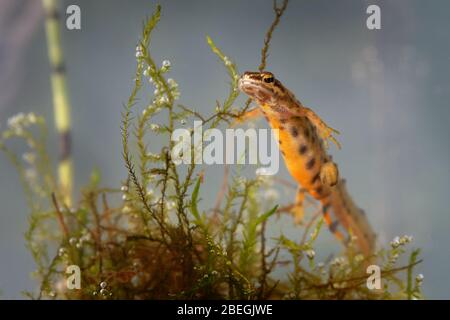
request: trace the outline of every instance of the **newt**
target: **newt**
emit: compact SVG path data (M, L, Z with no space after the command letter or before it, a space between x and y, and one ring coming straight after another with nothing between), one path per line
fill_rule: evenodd
M354 202L347 190L345 180L339 177L339 171L328 152L328 140L333 141L340 149L340 145L333 135L340 132L330 127L311 109L306 107L270 72L245 72L239 79L239 89L250 97L259 106L243 114L238 120L240 122L260 116L264 116L272 128L277 132L279 147L290 175L299 185L294 205L293 212L297 223L302 221L304 213L303 204L306 192L321 203L321 211L330 231L339 239L346 243L350 240L350 235L356 237L356 242L361 253L369 257L374 251L376 236L372 229L364 212Z

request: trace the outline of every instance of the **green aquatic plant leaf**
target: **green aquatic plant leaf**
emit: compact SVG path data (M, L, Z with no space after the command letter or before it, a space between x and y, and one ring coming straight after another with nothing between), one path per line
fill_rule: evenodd
M417 286L413 286L413 271L417 261L420 253L420 249L416 249L411 252L409 260L409 266L407 272L407 285L406 292L408 301L409 300L413 299L413 297L418 296L420 296L420 291L419 291Z
M202 179L202 177L199 177L196 182L194 188L192 192L190 207L192 215L193 215L195 220L194 221L197 225L203 228L204 228L203 220L202 219L198 209L199 195L200 187Z
M259 251L256 246L259 240L258 233L258 228L264 223L277 211L278 204L271 209L261 215L254 218L247 222L244 226L244 231L242 243L242 247L240 255L240 266L243 271L244 269L244 274L248 274L254 270L253 264L256 259L255 254L259 254Z

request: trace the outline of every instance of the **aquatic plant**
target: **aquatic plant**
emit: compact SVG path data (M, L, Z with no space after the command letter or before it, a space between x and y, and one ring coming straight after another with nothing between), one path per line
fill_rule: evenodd
M35 292L26 292L27 296L34 299L385 299L394 298L417 299L422 297L420 292L423 276L419 275L414 279L414 267L419 263L417 250L412 250L407 266L398 266L401 256L407 252L406 247L412 239L406 236L394 239L389 248L380 250L372 257L364 257L355 251L352 241L342 254L323 262L316 262L316 241L322 226L319 212L312 212L304 226L298 226L303 235L299 242L280 234L276 239L267 239L267 224L286 210L275 203L275 197L263 197L276 188L278 182L262 175L250 180L225 170L223 183L213 209L201 208L202 183L207 179L193 160L183 171L170 159L173 142L170 138L178 123L199 118L209 129L230 122L243 111L232 109L239 92L237 87L238 73L235 63L207 36L206 42L224 66L230 79L230 90L223 102L218 102L213 113L205 116L177 102L180 97L180 89L175 80L167 77L173 65L166 60L159 64L152 57L150 47L151 35L160 18L161 7L157 5L156 12L144 23L141 38L136 48L136 67L132 90L123 110L122 132L123 158L128 175L119 188L101 188L99 172L93 171L90 182L80 191L81 201L72 205L66 202L65 190L58 187L47 149L47 130L44 118L31 114L20 114L10 119L7 129L1 134L0 147L16 167L23 185L30 209L29 228L25 235L26 241L36 263L35 277L40 286ZM267 34L262 53L260 69L264 69L272 35L287 5L286 0L280 8L274 3L275 19ZM367 286L366 266L370 263L380 265L384 288L371 291ZM66 267L77 265L81 271L81 289L67 289ZM8 145L11 139L24 139L30 150L20 159ZM148 137L159 135L167 141L159 152L149 152ZM151 101L137 101L142 90L154 90ZM276 276L279 268L287 268L289 277ZM156 116L165 120L153 121Z

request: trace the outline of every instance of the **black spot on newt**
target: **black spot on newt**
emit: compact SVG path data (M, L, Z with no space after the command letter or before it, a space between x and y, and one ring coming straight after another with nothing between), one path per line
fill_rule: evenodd
M314 167L315 163L315 158L311 158L306 164L306 169L310 170Z
M306 145L302 144L301 146L300 144L299 152L302 156L303 155L307 152L308 148Z

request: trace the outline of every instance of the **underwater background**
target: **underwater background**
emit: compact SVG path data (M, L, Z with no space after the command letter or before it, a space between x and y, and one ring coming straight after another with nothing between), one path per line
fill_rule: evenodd
M420 1L291 1L272 42L267 70L273 72L305 105L310 107L341 133L342 150L330 149L356 203L366 211L381 243L385 244L398 235L408 234L414 236L414 245L421 248L424 261L418 268L425 276L423 291L426 298L450 298L450 233L450 213L448 202L450 186L450 146L448 142L450 111L450 22L447 16L450 4L444 0L425 3ZM103 186L118 186L127 175L121 155L120 128L122 105L128 96L135 63L134 50L143 19L152 12L155 2L147 0L129 2L98 0L94 1L65 1L64 5L79 4L82 15L82 30L62 32L72 108L73 154L77 187L86 183L94 166L101 170ZM162 1L163 15L152 40L154 57L160 60L169 59L173 65L171 73L181 87L181 102L205 113L214 109L216 98L226 96L228 80L204 39L207 33L232 57L240 72L257 69L262 41L273 14L271 1L237 1ZM42 11L37 0L14 1L0 0L0 128L4 128L8 118L17 113L32 111L52 120L52 100ZM23 234L26 228L28 211L17 174L3 154L0 161L0 298L22 298L20 291L32 288L35 284L28 274L34 270L31 256L24 245ZM223 172L221 165L208 168L202 195L204 205L213 205ZM369 4L379 4L382 14L382 30L371 31L366 28L366 9ZM331 235L322 232L318 245L334 250L340 247ZM292 218L285 217L283 231L295 236ZM280 202L287 203L293 198L293 192L279 189ZM281 165L280 176L291 180L285 168ZM56 154L57 139L51 135L52 150ZM150 143L158 150L161 142L156 139ZM254 174L255 167L246 166L248 174Z

